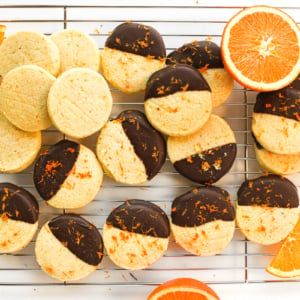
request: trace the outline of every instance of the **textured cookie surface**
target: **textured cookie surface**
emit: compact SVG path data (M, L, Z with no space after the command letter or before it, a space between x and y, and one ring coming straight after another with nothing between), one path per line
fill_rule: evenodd
M26 65L14 69L8 72L4 77L0 87L0 103L2 112L11 123L22 130L32 132L39 131L48 128L51 124L48 114L47 107L47 99L50 88L55 81L55 77L50 74L50 73L39 67L34 65Z
M212 107L210 87L200 73L192 67L185 65L177 65L173 66L169 66L152 74L147 83L144 106L147 117L151 124L158 130L165 134L172 136L182 136L190 134L201 128L208 119L211 113Z
M211 88L212 94L212 103L213 107L217 107L227 100L233 88L233 80L224 67L222 60L219 46L210 41L193 41L193 42L185 44L172 52L167 56L166 62L168 65L179 64L185 64L190 65L199 70Z
M118 117L108 123L102 130L98 139L97 146L97 155L105 170L117 181L130 184L143 182L152 179L160 170L166 158L166 146L163 136L152 127L142 112L136 110L128 111L121 112Z
M57 208L78 208L84 206L94 199L102 183L103 173L101 168L93 152L84 146L74 142L66 140L62 140L41 154L35 165L34 172L34 182L38 192L47 203Z
M131 23L124 23L116 27L106 41L104 50L101 53L101 69L106 79L115 87L124 92L131 93L145 89L147 80L151 74L163 67L165 63L166 52L164 43L159 33L152 27L137 23Z
M297 189L292 182L285 178L277 175L265 175L254 179L245 181L238 190L237 217L237 222L241 230L249 240L262 244L274 244L284 239L296 224L299 216L298 209L299 201Z
M93 134L101 128L108 119L112 108L112 99L110 91L106 82L102 76L94 71L86 68L73 68L63 73L56 81L51 88L48 99L48 109L51 120L56 127L65 134L74 138L83 138Z
M81 67L88 68L98 71L99 69L100 56L97 44L91 37L82 32L78 30L72 29L66 29L53 34L52 34L51 38L58 48L60 53L61 62L60 71L61 73L71 68L77 67Z
M204 184L210 184L217 181L229 171L235 159L237 149L234 134L228 124L221 118L215 115L211 115L208 121L200 130L193 134L185 137L169 137L167 143L168 155L176 170L182 175L193 181Z
M172 231L176 242L189 252L198 255L214 255L223 251L233 237L235 226L235 212L230 200L229 194L225 190L215 187L203 187L196 188L176 198L172 203L171 222Z
M291 154L300 153L300 90L288 87L281 90L272 92L259 93L254 107L252 126L253 133L260 144L267 150L279 154Z
M12 35L7 37L3 42L0 47L0 76L2 77L8 72L14 68L22 65L26 65L30 64L37 65L48 71L50 73L55 76L59 73L60 65L60 61L59 50L51 39L43 35L36 32L31 32L18 32Z
M18 251L25 247L32 239L36 231L38 226L39 206L34 196L26 190L11 183L0 183L0 253L9 253Z
M159 259L167 249L170 232L170 226L168 218L164 212L157 206L148 201L138 200L128 200L122 205L113 210L108 217L104 226L103 233L104 243L108 254L111 260L117 265L126 269L143 269L149 266Z
M26 132L19 129L13 125L0 113L0 172L8 173L12 173L19 172L25 169L33 162L39 151L41 146L41 132Z
M49 275L62 281L69 280L77 280L87 276L94 271L101 261L103 256L103 245L102 238L96 227L78 215L70 214L66 214L55 218L44 225L39 233L37 238L35 250L37 261L43 270Z

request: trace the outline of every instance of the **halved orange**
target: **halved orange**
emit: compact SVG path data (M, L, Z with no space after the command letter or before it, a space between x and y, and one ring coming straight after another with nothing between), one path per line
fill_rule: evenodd
M222 56L225 67L235 80L245 87L258 91L268 91L277 90L286 86L294 80L300 71L300 43L299 28L293 19L285 13L279 9L266 6L254 6L241 11L232 18L225 27L222 38L221 47Z
M0 25L0 44L1 44L4 38L4 35L6 30L6 26L4 25Z
M300 218L297 224L293 230L284 241L276 256L273 259L267 268L266 271L276 276L284 278L300 277Z
M209 287L205 284L197 280L190 278L179 278L166 282L153 290L147 299L150 300L219 300L219 298L215 292Z

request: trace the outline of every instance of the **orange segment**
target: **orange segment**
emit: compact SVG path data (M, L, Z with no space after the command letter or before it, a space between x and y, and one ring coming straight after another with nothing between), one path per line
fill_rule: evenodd
M224 30L222 40L221 50L225 66L231 74L238 82L246 87L256 90L261 91L277 90L291 83L297 76L300 70L300 43L299 30L296 23L286 14L279 9L263 6L255 6L241 11L230 20Z
M201 282L194 279L188 278L179 278L167 282L159 286L153 290L147 299L150 300L219 300L219 298L215 292L205 284Z
M276 256L273 259L270 264L267 268L266 271L276 276L285 278L296 277L300 276L300 218L297 224L293 230L285 240Z
M4 35L6 30L6 26L4 25L0 25L0 44L1 44L4 38Z

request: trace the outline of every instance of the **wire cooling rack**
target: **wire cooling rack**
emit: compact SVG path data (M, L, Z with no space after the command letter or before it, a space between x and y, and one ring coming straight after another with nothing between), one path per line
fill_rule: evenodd
M34 30L47 34L66 28L76 28L88 33L94 38L101 49L110 31L124 20L138 21L155 27L163 36L168 52L185 43L196 39L200 40L209 39L219 44L223 29L228 19L244 6L258 4L257 1L240 0L236 7L224 6L227 1L215 0L160 1L154 0L150 2L129 0L125 4L123 0L111 1L107 0L99 1L49 1L47 5L42 1L0 1L0 24L6 24L8 34L21 30ZM148 269L139 271L129 271L118 268L105 256L99 269L90 276L78 282L69 282L61 283L50 278L41 271L35 260L34 253L34 240L22 251L12 255L0 255L0 291L2 286L81 285L134 286L154 285L178 277L193 277L211 284L242 284L275 282L280 280L266 273L264 269L279 246L262 247L247 241L237 228L232 242L222 254L212 257L197 257L189 254L179 247L172 241L165 256ZM153 180L142 186L129 186L118 184L106 177L102 188L94 201L84 208L72 211L80 214L92 222L101 230L107 216L112 209L127 199L134 198L149 200L160 206L169 214L172 200L195 185L181 177L167 160L161 171ZM228 101L213 112L225 118L234 131L238 145L238 152L236 161L230 172L216 184L228 190L235 202L238 187L247 178L258 176L262 171L256 161L253 149L253 143L250 132L252 108L257 94L236 84ZM39 197L33 187L32 167L19 174L0 174L0 182L9 181L24 187L36 195L40 205L40 228L48 219L65 212L47 206ZM112 117L126 109L143 109L143 94L126 95L112 88L114 101ZM265 3L275 5L285 2L283 9L300 24L300 6L295 5L297 1L261 1ZM52 128L43 132L43 148L53 144L65 136ZM95 150L96 135L82 141L86 145ZM300 189L300 174L289 177Z

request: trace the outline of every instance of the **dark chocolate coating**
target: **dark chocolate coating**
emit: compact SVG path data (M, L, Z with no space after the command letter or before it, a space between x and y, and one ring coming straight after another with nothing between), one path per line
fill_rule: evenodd
M182 175L187 178L195 182L202 184L211 184L217 181L222 177L229 171L233 164L236 156L237 150L236 143L230 143L222 146L217 147L204 151L199 154L195 154L188 157L175 162L174 165L175 169Z
M168 217L162 209L156 205L148 201L132 199L125 202L121 205L113 210L108 217L105 223L114 227L128 232L137 233L149 236L163 238L168 238L170 235L170 226Z
M143 25L143 24L127 22L121 24L116 27L106 41L105 46L109 48L118 50L139 55L146 57L152 57L156 59L164 59L166 56L166 51L163 39L157 30L150 26Z
M300 73L297 78L290 84L289 85L288 87L293 88L300 90Z
M193 41L193 42L185 44L177 49L170 53L167 57L166 63L169 65L178 64L187 64L201 70L202 69L204 70L208 68L224 68L221 56L220 47L216 44L210 41Z
M34 173L33 177L35 186L37 190L40 195L44 200L48 200L52 198L58 191L72 170L79 154L80 146L78 143L72 141L66 140L62 140L51 147L40 155L35 164L34 169Z
M238 191L238 205L245 206L261 206L270 207L291 208L295 208L299 206L299 201L297 189L293 183L286 178L278 175L269 174L271 175L264 175L260 177L250 180L246 180L241 186Z
M194 68L190 66L186 65L175 65L173 66L168 66L162 69L157 71L151 75L147 83L145 95L144 99L164 97L173 94L177 92L190 91L200 91L204 90L211 91L211 90L208 84L201 74Z
M164 139L162 135L151 126L146 117L143 113L137 110L128 110L121 112L117 118L121 123L124 131L134 148L136 155L140 158L144 165L146 169L148 180L152 179L159 171L164 163L166 158L166 144Z
M48 224L49 227L54 236L77 257L88 264L96 266L101 262L103 255L103 243L102 238L100 233L95 226L80 216L75 214L65 214L54 218Z
M201 187L195 188L188 192L181 195L174 200L172 204L172 210L171 215L172 223L178 226L185 227L193 227L203 225L203 224L218 220L229 221L234 221L235 217L235 212L229 196L228 192L220 188L211 186L212 187Z
M254 113L262 113L275 115L287 118L297 120L295 121L300 121L300 90L293 88L288 87L277 91L258 93L256 101L254 108Z
M38 221L39 211L39 206L37 201L33 195L26 190L13 184L9 183L0 183L0 218L5 216L11 219L18 221L22 221L27 223L34 224Z

